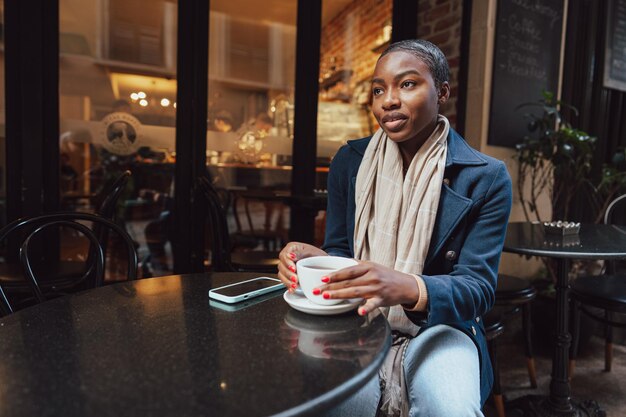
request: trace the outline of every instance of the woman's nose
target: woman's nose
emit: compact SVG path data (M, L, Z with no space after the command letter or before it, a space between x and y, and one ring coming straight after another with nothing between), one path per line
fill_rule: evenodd
M394 89L390 89L386 91L385 96L383 102L383 108L388 109L394 108L398 107L400 103L399 98L397 93Z

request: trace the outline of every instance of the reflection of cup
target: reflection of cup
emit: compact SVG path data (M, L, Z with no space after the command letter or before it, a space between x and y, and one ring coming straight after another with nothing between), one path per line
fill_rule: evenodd
M298 331L298 350L307 356L324 359L329 359L333 358L333 354L329 351L329 347L343 342L346 338L350 340L358 330L365 322L365 318L355 315L329 318L322 316L313 316L292 310L289 310L283 321L291 328Z
M316 256L299 260L296 265L299 284L302 289L305 296L311 301L317 304L324 305L332 305L340 303L344 299L336 299L326 300L320 295L313 295L313 290L324 284L320 279L338 270L359 264L353 259L334 256Z

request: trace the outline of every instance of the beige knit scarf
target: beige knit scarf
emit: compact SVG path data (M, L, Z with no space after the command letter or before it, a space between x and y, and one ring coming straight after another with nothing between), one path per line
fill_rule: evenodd
M404 178L402 158L398 144L389 139L381 128L373 136L366 150L358 171L355 190L356 206L354 241L355 258L359 260L369 260L405 273L422 274L436 217L445 167L449 122L444 116L439 115L435 129L414 157ZM418 327L407 318L401 306L392 306L388 311L384 311L392 328L413 336L417 335Z
M402 171L403 163L398 145L379 129L371 139L358 171L356 183L356 209L354 241L356 259L373 261L402 272L418 275L422 273L436 217L445 167L449 121L439 114L435 129L414 157L404 178ZM382 308L394 332L392 346L379 371L381 394L376 417L408 417L409 405L405 378L403 372L404 353L411 338L415 336L420 328L408 319L401 305Z

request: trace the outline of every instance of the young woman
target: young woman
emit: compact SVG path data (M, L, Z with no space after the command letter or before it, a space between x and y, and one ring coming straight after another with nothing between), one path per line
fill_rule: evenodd
M482 416L481 408L489 393L493 379L481 317L493 306L498 266L511 205L511 181L504 164L471 148L438 111L450 96L448 63L442 52L432 43L421 40L409 40L392 44L380 56L372 77L373 112L381 128L371 137L350 141L338 151L331 165L328 183L328 202L326 236L323 249L297 242L288 243L280 254L279 277L292 292L297 286L296 261L305 257L323 255L354 257L360 264L329 275L319 287L318 296L328 298L365 298L358 311L362 316L381 306L393 330L393 346L378 376L336 411L337 415L374 416L379 408L384 415L439 416Z

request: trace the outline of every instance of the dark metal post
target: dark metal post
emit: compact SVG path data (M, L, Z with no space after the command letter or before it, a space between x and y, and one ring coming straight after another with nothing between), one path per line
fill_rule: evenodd
M6 136L7 190L7 221L58 209L59 201L59 13L58 0L6 0L5 5L5 40L6 74L5 78L6 110Z
M305 242L312 243L314 236L314 221L317 211L311 208L297 203L297 196L312 197L315 184L317 145L318 76L319 76L321 21L322 0L300 0L298 2L297 17L295 94L294 135L292 157L293 164L291 190L294 199L294 203L291 208L290 231L290 239Z
M201 272L203 268L204 234L204 214L199 212L199 206L194 200L194 183L197 178L204 174L206 161L207 98L208 92L208 41L210 0L184 0L178 2L178 11L177 107L176 120L176 163L175 170L174 235L173 239L174 269L175 273Z
M392 11L392 30L391 43L407 39L415 39L418 35L418 1L393 0Z
M559 259L558 264L556 288L556 309L557 331L555 338L555 348L553 356L549 403L552 410L557 412L564 413L571 412L573 409L570 399L570 390L567 373L569 357L569 349L571 341L568 324L569 316L568 301L569 283L568 279L569 265L570 263L568 259Z

